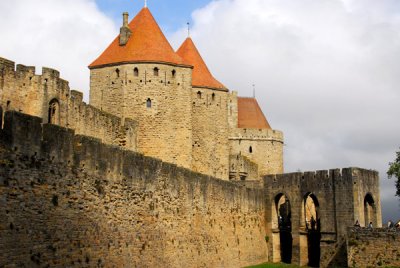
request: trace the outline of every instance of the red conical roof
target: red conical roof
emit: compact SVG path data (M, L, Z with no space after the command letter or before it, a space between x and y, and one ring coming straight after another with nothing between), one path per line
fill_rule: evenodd
M177 54L194 67L192 75L192 85L196 87L202 87L218 89L226 89L225 86L215 79L212 75L193 42L191 38L187 38L178 50Z
M90 64L89 68L93 68L113 64L137 62L149 62L166 63L190 66L182 58L177 55L165 37L148 8L145 7L139 12L133 20L129 23L129 27L132 33L126 45L122 46L119 45L119 35L109 46L94 62Z
M263 129L271 129L271 128L267 120L258 104L257 100L254 98L248 98L238 97L238 128L242 128Z

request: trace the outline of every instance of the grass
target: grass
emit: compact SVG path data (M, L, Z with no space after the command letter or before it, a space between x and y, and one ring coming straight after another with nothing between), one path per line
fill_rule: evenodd
M300 266L287 264L279 263L265 263L263 264L259 264L259 265L244 267L247 268L296 268L294 267L298 268Z

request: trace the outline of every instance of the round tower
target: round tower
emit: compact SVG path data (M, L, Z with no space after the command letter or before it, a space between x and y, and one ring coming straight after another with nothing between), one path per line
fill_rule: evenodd
M124 119L129 118L136 120L139 124L138 135L138 151L146 155L155 157L187 168L191 168L192 158L192 125L191 86L192 66L176 54L162 32L148 8L144 7L131 22L127 24L128 16L125 12L120 34L98 58L89 66L91 74L90 81L90 104L102 110L118 116Z
M191 91L193 115L192 116L193 142L193 170L223 179L228 180L229 176L229 146L228 137L229 131L227 114L228 96L228 89L213 77L191 38L188 37L176 53L193 66L192 83L192 91Z

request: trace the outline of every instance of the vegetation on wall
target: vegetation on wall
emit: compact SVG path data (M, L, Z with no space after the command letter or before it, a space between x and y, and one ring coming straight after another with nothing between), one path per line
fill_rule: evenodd
M396 158L394 162L390 162L389 165L389 169L387 172L388 177L390 178L395 177L396 179L396 196L400 197L400 149L397 153L396 151Z

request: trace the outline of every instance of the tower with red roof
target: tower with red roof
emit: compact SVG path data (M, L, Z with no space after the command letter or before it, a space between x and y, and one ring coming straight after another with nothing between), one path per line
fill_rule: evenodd
M124 22L121 28L121 33L89 67L91 72L90 99L90 104L102 110L120 117L124 119L129 118L138 122L139 126L137 135L138 143L138 151L146 155L159 158L167 162L173 163L188 168L192 168L192 116L191 93L192 66L177 55L165 37L148 8L144 7L128 25L127 20L128 15L124 14Z
M281 132L272 130L255 98L238 98L236 92L230 93L228 89L212 75L192 39L188 37L176 52L174 51L146 5L128 24L128 13L123 13L123 23L120 33L98 58L90 64L91 77L90 104L104 111L122 118L122 123L127 118L138 122L137 147L139 152L205 174L227 180L258 180L262 175L283 173L283 137Z

